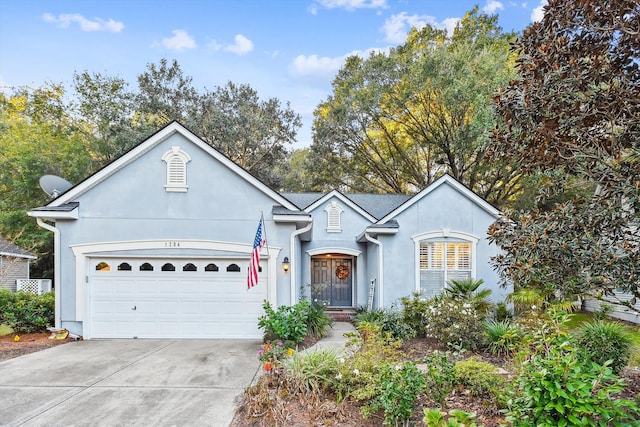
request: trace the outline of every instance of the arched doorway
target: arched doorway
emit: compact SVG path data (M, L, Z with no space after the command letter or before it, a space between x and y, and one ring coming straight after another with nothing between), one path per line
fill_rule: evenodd
M351 307L353 299L353 285L354 257L337 253L330 253L312 257L311 286L311 297L314 302L336 307Z

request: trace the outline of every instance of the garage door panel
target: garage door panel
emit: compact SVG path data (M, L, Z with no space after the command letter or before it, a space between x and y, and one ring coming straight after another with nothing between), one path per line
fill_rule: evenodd
M176 260L130 260L123 259L110 262L111 267L126 262L135 267L129 271L95 271L90 278L89 317L91 324L91 336L97 338L119 337L162 338L259 338L263 335L257 326L258 318L262 313L262 303L267 296L266 273L260 273L259 285L247 291L246 284L246 272L247 260L218 260L213 262L221 268L219 272L204 272L204 266L212 262ZM241 267L241 272L227 272L222 270L232 262ZM197 267L198 271L182 271L182 266L191 261ZM139 271L138 266L146 262L154 266L154 271ZM177 271L163 272L160 267L166 263L172 263Z

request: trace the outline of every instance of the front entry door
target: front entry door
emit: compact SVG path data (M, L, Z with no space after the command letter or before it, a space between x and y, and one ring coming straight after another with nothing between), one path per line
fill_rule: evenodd
M312 264L312 282L311 287L312 299L320 303L325 303L331 306L341 306L352 307L352 259L344 258L314 258Z

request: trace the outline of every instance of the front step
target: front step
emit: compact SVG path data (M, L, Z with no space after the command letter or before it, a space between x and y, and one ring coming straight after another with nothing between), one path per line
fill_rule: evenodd
M325 307L325 314L326 314L337 322L350 322L354 320L356 313L355 309L346 307L346 308Z

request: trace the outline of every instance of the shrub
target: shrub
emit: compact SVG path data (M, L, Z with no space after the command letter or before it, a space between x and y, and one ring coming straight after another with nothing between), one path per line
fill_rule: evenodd
M258 325L260 329L264 330L267 340L274 340L291 341L296 344L303 341L307 333L307 321L310 303L307 301L302 301L293 306L280 306L277 311L273 309L270 303L265 300L263 306L265 314L259 318Z
M568 425L583 425L587 426L606 425L611 420L616 420L615 425L630 425L640 414L636 403L614 397L624 389L624 381L616 376L610 367L600 365L594 362L583 362L574 346L573 339L557 327L563 318L562 314L553 315L532 337L530 347L532 351L520 366L520 371L515 381L508 385L504 399L507 403L506 420L515 426Z
M314 337L321 338L327 336L330 329L333 323L333 319L326 314L324 310L324 306L313 304L309 306L306 323L308 334Z
M469 413L464 411L458 410L443 411L438 408L425 408L423 422L426 427L481 427L476 425L474 420L476 416L474 412Z
M523 338L523 331L516 325L507 320L499 321L491 320L486 322L485 323L485 334L489 350L494 354L499 355L512 355L517 349Z
M381 327L382 332L388 332L394 339L407 340L416 336L416 335L412 328L404 322L402 313L392 308L390 309L378 309L363 311L356 316L356 324L370 323L375 324Z
M475 310L486 314L492 307L489 297L492 291L486 288L479 290L477 289L484 283L482 279L463 279L461 280L450 280L445 289L445 294L455 300L471 304Z
M484 313L481 313L474 309L471 303L456 300L446 297L436 297L429 301L425 318L426 324L425 329L427 338L428 337L437 339L443 343L452 346L459 346L465 349L472 350L478 349L483 345L484 327Z
M583 360L595 362L603 366L606 361L611 361L609 365L614 373L618 374L622 371L629 361L633 344L631 335L623 324L618 322L601 320L596 320L583 325L578 332L578 345L580 349Z
M258 351L258 358L263 364L264 370L271 373L280 371L284 362L287 357L291 357L294 353L293 349L287 346L282 341L274 342L264 344L262 349Z
M455 379L453 370L454 364L451 360L451 353L435 351L432 354L423 358L423 363L427 366L424 373L425 379L425 385L429 393L429 397L434 401L444 407L446 397L453 389Z
M303 352L296 352L290 359L286 361L285 367L292 379L302 391L315 391L324 389L335 385L341 362L341 357L340 352L334 349L326 348L315 351Z
M55 309L55 296L53 291L42 295L31 294L23 291L11 292L6 289L0 289L0 323L4 323L8 325L16 332L28 333L45 331L46 328L54 325Z
M377 395L376 385L381 372L381 367L389 364L394 365L402 360L402 353L399 349L401 344L400 340L394 340L389 332L383 332L381 326L371 323L361 323L358 327L358 332L348 343L347 351L353 352L353 357L341 359L340 370L336 378L335 390L338 394L340 400L349 396L361 401L368 401Z
M368 405L363 406L362 410L365 417L369 416L374 412L378 410L384 410L384 425L406 425L413 412L415 403L422 390L424 379L422 373L413 362L406 362L402 365L395 365L386 364L381 367L379 375L376 379L376 384L377 394Z
M513 312L507 306L505 302L500 302L496 304L494 315L494 320L499 321L509 320L513 318Z
M425 318L426 312L429 305L428 300L421 297L420 293L416 292L410 297L403 297L400 301L402 305L402 315L404 324L411 328L416 336L423 337L425 336L425 327L426 323Z
M498 368L490 363L484 362L473 357L456 363L453 367L453 373L456 383L461 385L468 389L473 396L492 395L498 395L501 391L501 389L505 383L505 379L498 373Z

